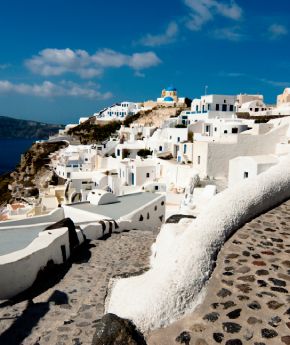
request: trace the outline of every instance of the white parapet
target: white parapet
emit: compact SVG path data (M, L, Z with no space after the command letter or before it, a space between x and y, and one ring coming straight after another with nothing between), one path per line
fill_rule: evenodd
M192 310L196 305L206 281L212 272L216 255L225 241L233 232L259 214L275 206L290 197L290 156L286 156L280 163L254 178L244 181L232 188L228 189L214 197L196 219L189 224L165 224L162 228L153 249L150 270L142 275L114 281L112 290L107 302L106 312L115 313L121 317L131 319L143 331L163 326L179 318L185 313Z

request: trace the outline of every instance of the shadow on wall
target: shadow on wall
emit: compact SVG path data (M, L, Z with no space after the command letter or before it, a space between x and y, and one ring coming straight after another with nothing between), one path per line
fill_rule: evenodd
M22 344L23 340L30 334L32 329L36 326L41 318L49 311L50 307L50 302L53 302L58 305L68 304L68 299L67 294L61 291L55 290L47 301L48 302L37 303L33 303L32 299L29 300L26 308L20 316L16 318L12 325L4 332L0 336L0 345L18 345Z
M96 247L88 241L85 241L78 247L74 249L73 253L69 259L64 263L60 265L56 265L52 260L48 262L46 267L39 271L37 277L32 286L11 299L0 304L0 307L12 306L23 301L27 300L31 300L54 286L62 280L73 264L79 264L83 263L88 262L91 256L91 248ZM1 340L0 343L2 345Z

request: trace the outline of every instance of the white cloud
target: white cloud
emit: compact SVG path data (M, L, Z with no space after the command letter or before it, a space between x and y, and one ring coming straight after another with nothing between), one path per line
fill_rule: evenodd
M203 25L215 18L213 17L217 15L228 18L235 21L241 19L243 13L242 9L235 1L231 1L205 0L184 0L185 3L189 8L191 12L187 21L187 26L190 30L197 31L201 30Z
M140 43L145 46L151 46L149 47L159 46L171 43L175 41L178 34L179 29L177 23L173 21L174 22L170 22L165 32L161 34L157 35L148 34L140 40Z
M2 70L6 69L10 67L10 64L0 64L0 70Z
M288 30L287 29L284 25L276 24L272 24L268 29L268 34L271 39L277 39L288 34Z
M274 86L274 87L285 88L290 86L290 80L289 82L285 81L276 81L263 78L260 78L259 81L260 81L267 84Z
M147 68L156 66L162 62L154 52L135 53L131 55L123 54L110 49L102 49L91 55L84 50L73 50L68 48L66 49L45 49L41 51L35 56L25 62L26 65L33 73L45 76L58 76L67 73L72 73L76 74L82 78L90 78L100 76L106 68L119 68L125 66L129 67L136 71L139 71Z
M240 32L240 28L235 26L233 27L228 27L216 29L211 33L212 37L216 39L223 40L235 41L237 42L242 40L246 38L246 36L242 33Z
M222 71L218 73L218 76L223 77L237 78L245 76L245 74L240 72L226 72Z
M13 83L7 80L0 80L0 93L7 93L12 92L24 95L29 95L41 97L58 97L62 96L81 97L92 98L98 100L104 100L112 97L112 94L110 92L102 93L99 90L99 85L92 83L88 83L84 85L80 85L72 82L63 81L58 84L49 81L45 81L39 84Z

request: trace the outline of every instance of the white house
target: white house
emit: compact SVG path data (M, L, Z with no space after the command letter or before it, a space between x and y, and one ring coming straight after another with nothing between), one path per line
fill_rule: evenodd
M111 120L115 119L119 120L123 120L129 115L133 115L140 111L141 108L139 104L137 103L125 101L124 102L118 103L115 104L107 108L106 108L98 113L97 118L100 120Z
M251 130L245 131L237 135L223 136L219 138L215 137L200 136L194 140L193 155L193 166L198 172L202 178L206 177L215 178L227 178L228 172L229 160L239 156L267 155L276 153L277 144L287 141L289 123L275 120L275 122L270 124L255 124ZM261 133L257 128L261 127Z
M237 110L237 112L243 113L247 113L252 116L267 115L269 115L273 108L274 107L266 105L263 101L258 99L259 100L254 100L241 104Z
M91 171L95 169L96 165L96 161L97 151L95 146L89 145L70 145L59 152L58 159L54 163L56 175L65 179L70 178L72 172L87 171Z
M182 111L179 117L180 122L186 125L193 123L199 120L205 119L222 118L230 118L235 117L235 113L236 109L235 104L236 100L236 96L226 95L205 95L198 99L193 99L191 106L191 110Z
M126 159L120 162L120 166L118 172L122 185L142 186L142 185L155 181L160 178L161 168L160 162L158 162L154 159L137 159L133 160L129 159Z
M172 157L177 157L177 154L179 143L183 142L188 140L188 128L164 128L162 129L158 129L153 133L152 137L148 139L147 143L147 147L154 152L158 154L160 153L169 152L174 156Z
M134 141L130 141L122 143L119 143L115 148L115 154L116 158L120 159L129 158L133 159L137 157L137 153L142 149L146 149L146 145L145 141L141 140L136 140Z
M274 165L278 164L279 158L275 155L258 155L256 156L240 156L230 160L229 165L228 186L230 187L234 186L242 181L242 180L254 177L265 171Z

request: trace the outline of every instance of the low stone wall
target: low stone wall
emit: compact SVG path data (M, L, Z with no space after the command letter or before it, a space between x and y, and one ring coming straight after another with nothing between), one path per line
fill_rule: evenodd
M188 226L181 224L167 225L163 226L156 242L154 257L151 261L151 269L142 275L116 281L107 303L107 312L114 313L121 317L130 319L143 331L163 326L181 317L186 311L191 310L196 306L200 293L213 269L216 256L226 239L236 230L248 221L290 197L290 157L286 156L279 164L254 178L242 182L234 188L228 189L214 197L197 219L192 221Z

